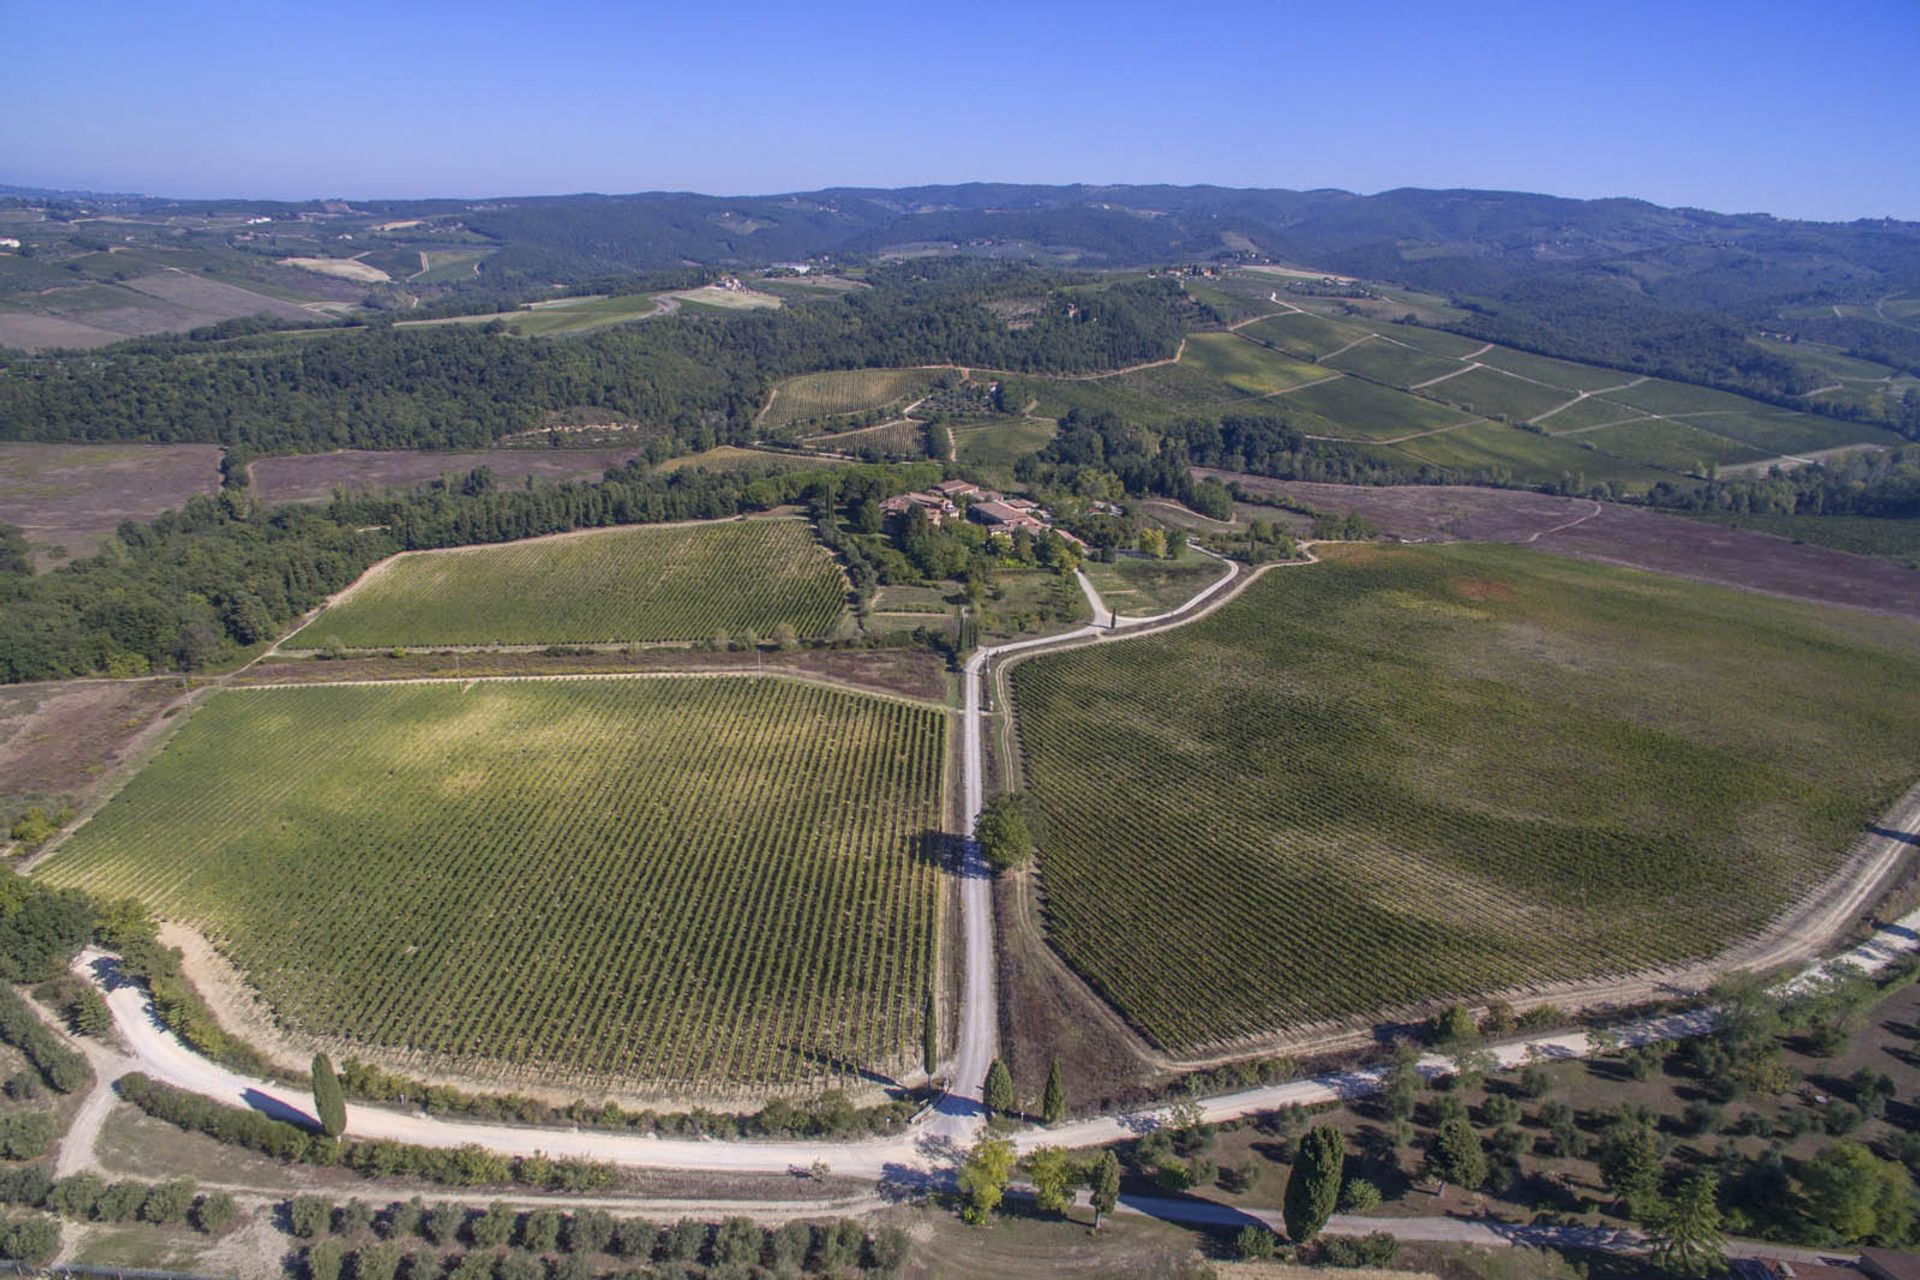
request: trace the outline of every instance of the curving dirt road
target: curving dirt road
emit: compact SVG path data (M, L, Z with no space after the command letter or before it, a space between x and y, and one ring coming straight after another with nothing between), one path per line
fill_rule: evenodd
M949 1092L903 1135L844 1142L667 1140L629 1133L464 1122L361 1104L350 1107L348 1134L444 1148L474 1143L511 1155L575 1156L639 1167L720 1172L786 1172L825 1159L835 1173L899 1186L945 1181L983 1122L981 1099L986 1072L998 1048L990 873L977 847L968 840L961 867L964 973L956 1049L949 1069ZM134 1067L179 1088L290 1120L311 1122L311 1101L303 1091L228 1070L196 1054L161 1023L144 988L120 977L112 956L90 948L77 959L75 969L100 985L130 1057L95 1061L103 1081ZM1247 573L1239 563L1177 609L1144 618L1115 618L1088 592L1104 622L1056 635L980 649L966 663L963 675L963 817L969 831L984 804L984 685L996 659L1025 657L1046 649L1122 641L1182 626L1211 614L1268 570L1314 563L1308 560L1269 564ZM1209 1121L1362 1096L1378 1089L1385 1069L1377 1066L1266 1086L1199 1100ZM1099 1117L1017 1134L1015 1144L1024 1151L1040 1145L1089 1146L1124 1140L1165 1124L1169 1107ZM1805 971L1797 983L1846 964L1874 973L1904 953L1920 950L1920 910L1916 910L1844 954ZM1582 1057L1594 1048L1585 1032L1535 1036L1493 1048L1499 1063L1511 1067L1538 1057ZM1711 1010L1628 1023L1617 1029L1622 1044L1635 1044L1700 1035L1715 1022ZM1908 803L1883 819L1875 834L1902 845L1920 833L1920 803ZM111 1104L103 1087L77 1120L76 1135L95 1133ZM1429 1054L1420 1065L1429 1076L1453 1070L1450 1059Z

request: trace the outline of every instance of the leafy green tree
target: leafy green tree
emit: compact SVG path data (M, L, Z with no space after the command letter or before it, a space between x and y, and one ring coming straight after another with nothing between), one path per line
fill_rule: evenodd
M976 821L975 833L982 855L996 872L1004 872L1022 867L1031 860L1034 852L1034 841L1020 799L1012 794L1003 794L986 803Z
M1628 1216L1639 1220L1655 1201L1661 1177L1661 1157L1657 1136L1651 1126L1641 1121L1622 1119L1611 1124L1602 1136L1597 1161L1604 1185L1620 1201Z
M1485 1153L1479 1138L1466 1119L1456 1118L1445 1121L1439 1128L1429 1149L1426 1164L1427 1173L1443 1185L1451 1184L1467 1190L1476 1190L1485 1182L1488 1171Z
M1311 1129L1298 1143L1284 1197L1283 1208L1288 1236L1295 1244L1310 1242L1325 1225L1338 1205L1346 1147L1340 1132L1329 1125Z
M1809 1221L1846 1243L1903 1244L1914 1223L1915 1207L1911 1183L1902 1167L1874 1156L1863 1144L1841 1141L1823 1150L1802 1170L1801 1189Z
M959 1186L965 1201L963 1216L968 1223L984 1225L1001 1203L1015 1164L1015 1150L1011 1141L983 1133L962 1164L959 1174Z
M1050 1063L1048 1075L1043 1093L1042 1112L1042 1122L1050 1126L1059 1123L1064 1117L1066 1109L1066 1100L1059 1059L1055 1057Z
M1235 1238L1235 1252L1240 1259L1246 1261L1267 1261L1275 1257L1276 1247L1274 1233L1264 1226L1251 1225L1241 1228Z
M1464 1004L1456 1003L1449 1006L1429 1022L1429 1033L1433 1043L1442 1047L1455 1047L1476 1044L1480 1038L1479 1028L1470 1011Z
M317 1119L325 1136L336 1138L345 1132L347 1117L344 1093L328 1056L324 1054L316 1054L312 1061L311 1072Z
M1014 1089L1009 1070L1002 1059L996 1057L991 1063L986 1078L983 1093L983 1103L990 1114L999 1115L1011 1112L1015 1105Z
M1098 1230L1101 1221L1117 1208L1121 1184L1121 1170L1117 1155L1112 1149L1103 1149L1094 1166L1090 1182L1092 1192L1091 1201L1095 1216L1093 1229Z
M1648 1218L1654 1257L1664 1269L1675 1276L1698 1277L1717 1274L1725 1268L1725 1245L1720 1231L1722 1219L1718 1201L1718 1178L1711 1170L1700 1170L1684 1179L1672 1199L1658 1205Z
M1043 1146L1036 1149L1029 1158L1029 1173L1034 1186L1036 1203L1042 1211L1064 1214L1072 1203L1072 1190L1077 1178L1077 1172L1068 1154L1061 1147Z

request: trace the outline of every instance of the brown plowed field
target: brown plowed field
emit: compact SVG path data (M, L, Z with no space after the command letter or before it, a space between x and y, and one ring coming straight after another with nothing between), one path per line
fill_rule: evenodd
M530 475L557 482L598 479L607 468L623 464L643 452L641 443L632 447L564 449L515 448L452 452L343 450L328 453L260 458L249 466L250 487L257 500L270 503L329 499L336 486L356 490L415 487L449 472L459 476L481 465L491 468L501 485L516 486Z
M1196 468L1196 473L1239 482L1249 491L1282 495L1332 513L1357 512L1388 534L1409 541L1491 541L1523 543L1570 556L1821 603L1850 606L1920 620L1920 574L1896 563L1633 507L1519 491L1450 486L1350 486L1273 480Z
M122 520L144 521L182 505L195 493L212 494L218 489L220 446L208 444L153 445L141 444L84 445L10 442L0 445L0 522L19 526L30 544L37 567L44 569L95 553Z

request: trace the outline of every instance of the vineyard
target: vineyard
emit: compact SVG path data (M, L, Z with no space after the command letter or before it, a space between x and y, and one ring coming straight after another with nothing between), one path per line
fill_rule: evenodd
M847 585L843 574L801 520L757 520L668 527L630 527L493 546L402 555L376 569L287 643L289 648L644 642L704 639L720 631L766 637L784 623L803 638L830 635L842 617Z
M1920 770L1920 629L1892 620L1802 605L1511 548L1463 544L1436 548L1328 547L1324 564L1271 571L1211 618L1163 635L1033 658L1012 668L1016 717L1037 824L1047 929L1058 950L1152 1040L1178 1052L1241 1037L1388 1013L1440 998L1701 960L1750 935L1834 870L1850 844Z
M909 368L841 370L802 375L780 384L761 425L771 429L808 420L875 410L916 398L932 388L939 370Z
M204 932L299 1031L408 1066L454 1065L579 1084L632 1081L699 1090L809 1084L859 1069L895 1072L916 1067L936 945L940 882L930 834L941 827L945 716L931 709L772 678L627 678L232 691L215 695L154 762L43 866L46 880L139 900Z

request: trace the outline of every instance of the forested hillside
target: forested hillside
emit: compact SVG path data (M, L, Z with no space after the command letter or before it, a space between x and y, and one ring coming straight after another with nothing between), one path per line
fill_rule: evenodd
M344 448L445 448L476 445L544 425L553 411L583 407L607 412L699 447L743 438L773 379L816 369L951 363L1030 372L1096 370L1171 356L1196 308L1172 280L1148 280L1063 293L1071 278L1018 266L1006 268L948 259L877 271L873 286L836 299L744 314L686 314L560 340L507 338L496 326L396 327L384 324L320 334L292 342L273 337L150 340L90 356L44 356L11 362L0 380L0 439L51 441L206 441L286 453ZM998 302L1014 302L1029 314L1027 324L1012 327L990 308Z

